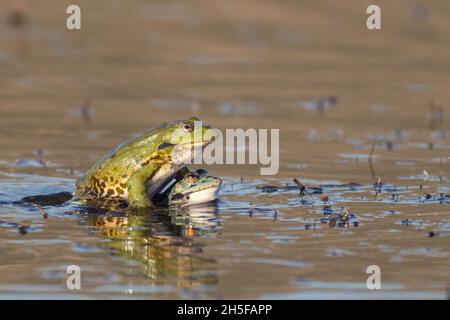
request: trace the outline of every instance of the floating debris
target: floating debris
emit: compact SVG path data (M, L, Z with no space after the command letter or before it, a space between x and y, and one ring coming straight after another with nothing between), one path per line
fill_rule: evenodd
M38 209L41 215L44 219L48 219L48 215L49 216L47 212L38 204L35 204L35 205Z
M378 193L379 195L382 191L381 192L382 185L382 181L380 177L379 176L377 180L373 185L373 186L375 193L375 198L378 197Z
M92 117L94 112L92 106L91 100L87 99L86 99L83 104L79 107L70 110L70 115L81 119L86 123L90 123L92 121Z
M336 227L337 222L337 218L335 217L330 217L329 222L329 227L332 228Z
M350 213L348 209L346 207L342 212L340 216L340 218L344 220L348 220L349 218Z
M373 156L375 150L376 144L372 144L372 146L369 153L368 161L371 162L372 162Z
M303 184L300 183L298 179L297 178L297 182L301 184L299 185L289 185L287 182L284 186L268 185L260 186L256 186L256 188L262 190L262 192L272 193L273 192L281 191L300 190L301 194L303 189L303 194L300 195L311 194L322 194L323 192L323 188L321 187L310 187L306 188ZM301 188L303 187L304 189Z
M322 97L316 100L309 101L305 101L301 102L301 106L306 110L311 111L317 111L320 116L324 116L326 111L337 105L339 100L337 96L325 96L327 97Z
M24 225L20 225L18 228L18 230L21 235L25 235L28 234L29 230L29 227Z
M314 224L306 224L304 227L305 230L312 230L316 231L316 223L312 223Z
M411 219L407 218L409 219L402 219L400 223L405 226L411 226L422 227L424 223L424 221L422 220Z
M86 100L84 104L81 107L81 115L82 119L86 121L86 122L90 122L91 121L92 113L91 104L90 100Z
M332 206L328 205L326 206L324 206L322 210L323 210L323 214L326 215L334 214L332 213L334 212Z
M423 170L424 179L422 180L426 181L430 180L430 177L427 171L425 170Z
M342 208L341 212L337 212L335 213L331 206L325 206L323 209L323 214L327 216L318 220L322 223L327 223L331 229L337 227L344 228L348 228L351 224L355 227L359 227L359 223L354 214L350 213L349 209L345 208Z
M300 196L304 196L305 195L305 191L306 187L296 178L293 179L293 180L295 184L296 184L300 191Z

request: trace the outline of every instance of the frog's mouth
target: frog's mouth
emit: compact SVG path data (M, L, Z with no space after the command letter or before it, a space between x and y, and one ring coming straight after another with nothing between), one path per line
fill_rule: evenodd
M191 164L194 159L196 154L203 151L204 148L216 139L212 139L210 140L206 140L190 142L183 143L177 144L172 153L172 157L171 158L173 163L178 165L181 164Z
M185 147L183 146L190 147L203 147L213 142L217 138L214 136L210 136L212 137L208 140L194 141L185 142L183 143L179 143L178 146L180 146Z
M205 146L213 142L215 140L213 139L211 140L205 140L194 142L180 143L179 146L183 146L200 147Z
M186 147L196 148L197 147L204 147L209 144L213 142L218 136L218 132L217 132L209 126L203 126L202 132L197 135L195 132L193 141L191 138L189 141L180 143L179 146Z

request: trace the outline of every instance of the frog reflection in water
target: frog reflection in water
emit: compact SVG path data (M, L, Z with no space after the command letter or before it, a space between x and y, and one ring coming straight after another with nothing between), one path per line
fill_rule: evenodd
M177 287L192 289L199 286L217 284L217 279L215 275L215 260L203 256L202 247L195 239L204 234L213 235L219 227L216 221L216 207L213 203L205 206L192 206L182 209L173 210L169 209L153 212L152 215L133 213L123 216L88 214L86 222L93 227L90 231L92 235L110 239L108 242L101 242L101 246L112 250L112 254L140 262L139 267L144 275L149 278L150 284L157 284L174 282Z
M143 269L143 273L155 283L164 278L174 277L178 287L185 288L192 288L202 285L213 285L218 281L214 275L214 260L202 257L202 248L195 239L206 234L210 236L218 230L216 197L221 183L221 179L208 175L205 170L200 169L195 172L188 172L185 177L161 194L160 199L154 199L155 202L166 202L169 208L153 210L151 216L144 210L138 210L129 211L127 215L107 213L108 214L88 213L86 222L92 227L91 234L113 240L108 242L102 242L102 246L113 250L113 254L140 261Z

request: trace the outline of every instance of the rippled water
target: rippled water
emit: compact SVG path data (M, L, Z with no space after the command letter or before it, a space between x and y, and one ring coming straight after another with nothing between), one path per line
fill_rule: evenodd
M417 187L408 186L347 184L310 181L304 195L289 181L270 182L225 178L220 202L182 210L162 210L139 214L91 211L63 205L40 208L30 204L10 203L3 201L41 192L47 193L73 189L74 179L20 173L2 174L1 185L2 194L1 217L3 282L0 288L3 297L31 297L39 293L45 298L57 294L64 298L132 296L136 297L221 298L226 297L293 298L445 298L449 256L450 217L446 214L448 198L444 195L428 197ZM65 290L65 268L71 264L80 265L83 273L83 290L75 296ZM383 276L383 292L367 291L365 268L371 264L379 264L388 270ZM243 286L236 288L232 281L239 281Z
M69 33L61 23L66 8L55 0L46 0L37 5L28 0L23 10L28 20L24 27L7 26L0 31L0 298L273 298L277 299L356 298L448 298L450 283L450 190L448 115L450 9L446 1L433 1L419 7L413 0L395 4L383 0L383 32L371 33L364 26L365 7L352 2L338 5L332 0L303 4L291 1L191 1L110 1L82 2L83 30ZM217 128L280 128L280 170L276 176L259 176L259 166L215 165L206 169L224 179L220 199L216 204L175 211L161 210L138 214L93 211L68 205L38 207L18 202L24 196L74 190L75 179L113 146L161 122L186 118L194 114ZM82 290L66 290L66 267L79 264L82 272ZM367 266L376 264L381 268L382 290L367 290ZM0 3L1 16L12 14L10 3ZM292 179L297 177L307 188L302 195Z

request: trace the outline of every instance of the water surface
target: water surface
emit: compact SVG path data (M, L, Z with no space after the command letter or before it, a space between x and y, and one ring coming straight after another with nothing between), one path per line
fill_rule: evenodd
M383 11L383 30L375 33L365 29L365 5L356 0L343 3L324 1L301 4L294 1L126 1L79 1L84 14L81 32L65 30L65 1L46 0L35 3L24 1L25 26L13 26L4 19L0 34L0 298L269 298L282 299L375 298L448 298L450 259L450 192L448 112L450 77L449 5L447 1L379 3ZM221 200L214 205L177 212L159 211L141 215L91 212L68 206L39 207L12 203L25 196L73 190L76 178L112 147L161 122L186 118L194 114L217 128L280 128L280 170L276 176L259 176L259 166L214 165L206 169L224 178ZM66 290L66 266L75 264L82 268L82 290ZM382 273L382 290L367 290L366 267L378 264ZM13 11L10 0L0 3L0 15L7 18ZM301 197L292 180L296 176L308 189Z

